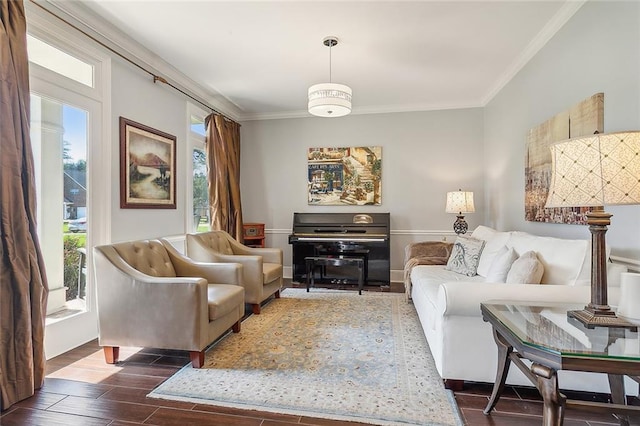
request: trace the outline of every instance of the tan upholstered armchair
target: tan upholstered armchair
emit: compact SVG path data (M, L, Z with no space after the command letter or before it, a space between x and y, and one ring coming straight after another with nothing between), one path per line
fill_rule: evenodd
M116 363L118 359L120 346L135 346L184 350L189 351L193 367L199 368L203 365L205 348L230 328L235 332L240 332L240 322L244 314L244 289L240 284L242 277L242 266L236 263L218 264L205 264L197 263L177 252L168 241L161 240L143 240L98 246L93 249L97 296L97 305L99 332L99 344L103 347L107 363Z
M186 234L187 255L194 260L202 262L235 262L243 264L243 283L245 290L245 302L251 304L254 314L260 314L260 303L274 294L278 299L282 287L283 267L283 255L281 249L271 248L252 248L241 244L231 237L226 231L212 231L198 234Z

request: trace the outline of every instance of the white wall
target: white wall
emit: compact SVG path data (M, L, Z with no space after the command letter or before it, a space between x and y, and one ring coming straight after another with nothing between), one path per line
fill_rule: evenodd
M475 192L477 213L466 216L470 229L484 222L483 209L483 111L478 109L468 109L388 114L358 115L327 119L315 117L243 122L241 129L241 182L244 222L265 222L267 230L267 245L282 248L286 265L291 265L291 251L286 237L291 231L293 212L389 212L391 216L391 269L401 270L403 266L404 245L414 240L441 239L443 235L453 235L452 226L456 216L444 212L446 192L461 188ZM307 149L319 146L382 146L382 206L308 206L307 201Z
M574 16L495 98L485 108L484 136L486 182L485 201L487 224L503 230L522 230L537 234L576 238L589 238L589 230L584 226L537 223L524 221L524 170L526 135L529 129L597 92L604 92L604 132L640 129L640 2L588 2ZM607 240L613 254L638 260L640 256L640 206L607 206L605 210L613 214L612 223L607 234Z
M113 60L112 73L112 117L110 125L112 126L112 156L111 160L112 174L112 216L111 237L113 242L128 240L160 237L185 233L186 222L185 217L185 202L187 148L186 136L187 132L187 102L181 94L161 84L154 84L152 77L118 58ZM177 159L177 170L176 209L120 209L120 187L119 178L120 174L119 119L120 115L124 117L177 137L176 141Z

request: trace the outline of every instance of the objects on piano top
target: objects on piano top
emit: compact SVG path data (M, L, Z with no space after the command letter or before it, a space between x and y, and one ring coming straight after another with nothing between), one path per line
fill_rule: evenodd
M370 215L366 214L355 214L353 218L353 223L365 223L363 224L373 223L373 219Z

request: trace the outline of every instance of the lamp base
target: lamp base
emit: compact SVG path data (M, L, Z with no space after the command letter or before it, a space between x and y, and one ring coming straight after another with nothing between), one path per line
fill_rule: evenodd
M628 328L632 331L637 331L638 326L627 321L626 320L616 316L615 312L610 309L606 309L602 310L593 308L589 306L585 306L583 310L566 311L569 318L574 318L581 322L585 326L590 329L597 327L609 327Z
M454 222L453 227L455 233L459 235L461 234L465 234L466 233L468 229L468 225L466 221L464 220L464 216L462 215L457 215L457 220Z

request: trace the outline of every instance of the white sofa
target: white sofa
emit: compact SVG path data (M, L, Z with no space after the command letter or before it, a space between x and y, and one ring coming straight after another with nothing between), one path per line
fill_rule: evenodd
M586 303L590 302L590 240L573 240L536 236L519 231L501 232L480 225L470 237L485 240L485 245L480 257L477 275L470 277L446 270L444 265L418 265L405 272L410 279L410 297L416 309L438 371L445 381L454 382L461 381L494 382L497 365L497 349L492 334L491 326L481 318L480 302L492 300L537 301ZM499 250L505 246L513 247L518 256L527 251L534 251L545 269L540 284L511 284L486 282L485 278L491 264ZM560 388L567 389L608 392L607 375L601 374L560 371L559 376ZM611 306L618 303L620 273L627 269L622 266L609 263L608 274L608 299ZM510 369L507 380L509 384L532 385L516 367ZM627 391L637 395L637 386Z

